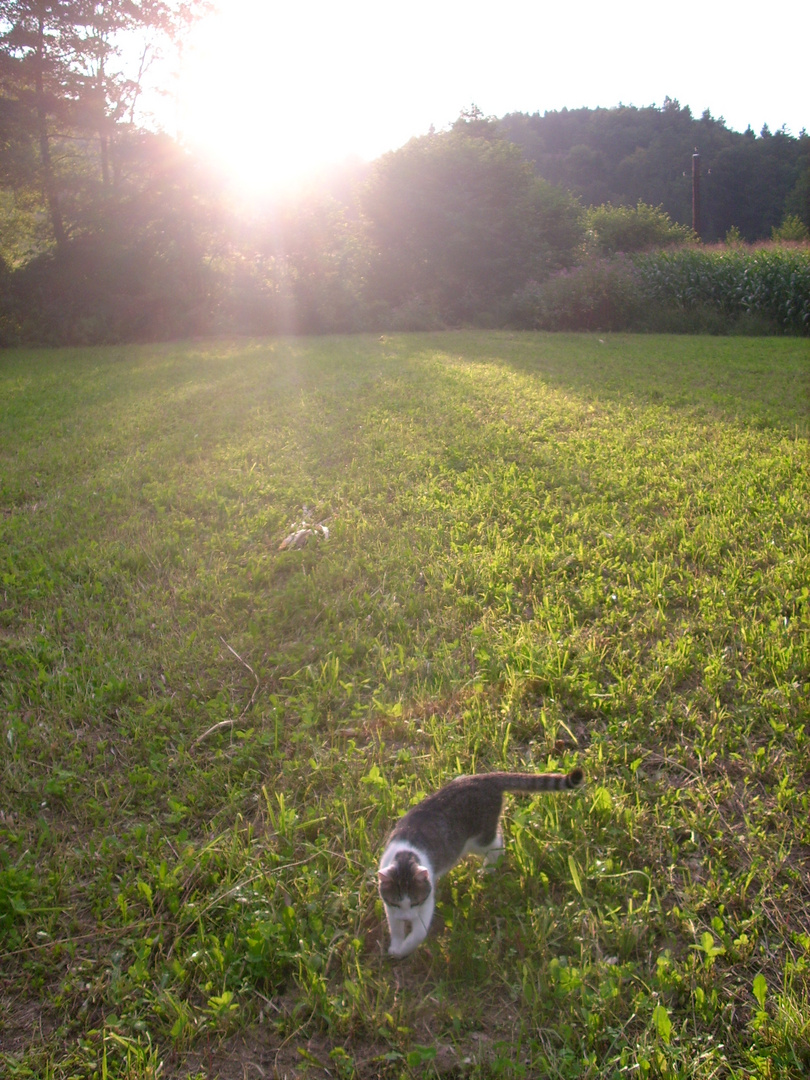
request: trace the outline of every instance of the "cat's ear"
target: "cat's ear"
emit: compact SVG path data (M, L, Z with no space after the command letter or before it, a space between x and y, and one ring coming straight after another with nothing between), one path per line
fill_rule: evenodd
M421 883L430 883L430 871L426 866L419 865L415 872L415 881Z
M395 878L395 870L391 867L388 867L378 870L378 882L381 884L389 883Z

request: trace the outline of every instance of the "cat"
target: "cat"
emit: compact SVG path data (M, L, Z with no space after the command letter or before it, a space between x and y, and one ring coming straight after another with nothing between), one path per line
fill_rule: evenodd
M494 866L504 849L500 820L504 792L534 792L568 790L576 787L583 782L583 770L576 768L567 774L554 773L536 774L498 772L460 776L410 809L397 823L388 838L378 872L379 891L385 908L391 939L388 955L399 960L413 952L427 935L435 906L435 890L438 879L468 853L484 855L484 865Z

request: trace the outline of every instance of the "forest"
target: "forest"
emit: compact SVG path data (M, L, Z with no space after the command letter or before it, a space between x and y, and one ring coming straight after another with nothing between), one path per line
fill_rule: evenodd
M736 228L747 242L765 239L791 215L810 225L810 138L804 130L796 138L783 129L772 133L766 125L757 136L750 126L744 133L734 132L707 110L697 119L676 100L666 98L661 107L564 110L543 115L510 114L499 123L502 134L521 148L540 176L574 193L584 205L636 205L638 201L661 207L678 223L692 224L692 154L698 151L701 161L701 237L708 242L723 240L729 231Z
M684 301L676 286L655 326L638 319L651 308L646 275L617 257L687 244L693 262L676 273L695 274L695 245L725 244L743 275L739 249L761 240L803 241L810 230L810 135L785 131L734 132L707 111L698 119L670 97L660 106L630 106L486 117L474 105L441 131L424 134L369 164L348 166L284 199L246 202L213 170L172 137L139 124L138 104L150 55L176 46L204 5L178 2L0 2L0 345L95 343L162 339L212 333L341 332L469 325L559 328L717 329L715 311L766 332L809 332L810 310L803 300L808 254L792 252L761 272L800 282L800 290L765 311L700 296L687 321L672 312ZM692 154L699 150L702 168L700 237L692 233ZM142 42L139 64L123 65L120 44L127 35Z

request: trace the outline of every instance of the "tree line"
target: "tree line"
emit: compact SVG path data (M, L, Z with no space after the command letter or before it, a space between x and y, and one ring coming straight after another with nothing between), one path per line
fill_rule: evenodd
M807 135L734 133L706 114L698 120L668 98L663 107L603 109L490 118L473 106L445 130L417 137L399 149L288 198L260 205L239 203L225 182L169 137L137 125L137 106L150 56L176 45L205 6L195 0L0 0L0 343L94 343L214 333L318 332L508 324L520 296L593 255L688 241L691 153L698 144L706 162L708 239L734 228L739 239L767 237L786 217L803 229L810 225L810 140ZM130 41L125 65L121 44Z
M771 132L766 124L757 137L750 125L744 133L734 132L707 110L697 119L675 99L666 98L662 107L578 109L530 115L517 113L505 116L498 125L506 137L521 148L540 176L575 193L585 205L634 205L639 201L663 208L676 223L691 224L692 200L691 157L696 150L701 157L701 236L708 242L722 240L732 228L749 242L764 239L788 217L797 217L810 228L810 138L804 129L795 137L783 129Z

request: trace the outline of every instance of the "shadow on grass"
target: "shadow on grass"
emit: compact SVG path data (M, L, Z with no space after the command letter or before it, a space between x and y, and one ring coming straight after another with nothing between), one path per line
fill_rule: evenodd
M554 388L582 395L588 399L695 409L757 429L780 429L792 437L810 437L810 341L798 338L758 338L663 335L543 333L495 333L453 332L421 336L425 346L474 362L502 365L541 380Z

